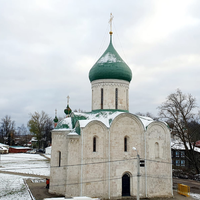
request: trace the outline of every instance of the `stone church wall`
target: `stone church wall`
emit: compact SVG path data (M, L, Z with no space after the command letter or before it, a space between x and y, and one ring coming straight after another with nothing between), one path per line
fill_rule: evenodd
M78 149L80 145L79 144L79 140L80 136L74 136L72 135L68 136L68 135L70 131L52 131L52 155L51 160L50 181L50 188L49 192L59 194L66 195L66 193L76 195L79 190L78 185L79 187L80 181L80 172L79 174L80 168L80 154Z
M129 103L128 105L129 99L128 100L129 94L128 96L129 88L129 82L127 81L119 80L107 79L103 79L101 80L97 80L92 82L92 110L96 110L101 109L101 88L103 88L103 109L116 109L116 108L115 105L115 89L118 88L118 107L117 109L122 110L129 110Z
M66 163L66 158L67 154L63 153L68 149L66 149L67 147L66 138L68 133L52 131L52 154L51 161L50 180L50 187L49 192L52 193L61 194L65 194L65 188L66 180L62 178L64 177L62 176L66 176L65 169L65 167L63 167ZM59 153L60 151L60 155L59 157ZM59 162L59 158L60 156L60 160Z
M146 163L147 171L147 175L148 195L149 197L160 196L165 196L167 197L172 196L172 175L171 177L172 172L171 165L171 153L170 142L171 142L169 129L167 127L164 123L160 122L154 122L152 123L151 123L147 130L146 136L146 140L147 156L148 159Z
M111 162L111 179L118 179L111 181L111 196L116 197L122 196L122 176L126 173L130 175L130 192L131 196L136 196L137 194L137 152L132 149L132 147L136 147L140 156L144 158L144 131L143 126L141 122L138 118L131 114L124 113L116 117L112 123L110 131L111 139L111 160L120 160L117 162ZM144 197L144 192L145 185L144 178L140 178L140 182L141 193ZM124 150L124 138L127 137L128 139L127 148L128 146L126 153ZM144 174L144 169L141 169L141 174L145 175Z
M78 136L68 135L67 138L68 145L67 146L68 157L67 159L66 178L66 191L65 196L68 197L74 196L78 196L80 195L81 179L80 180L81 170L81 137L79 134Z
M74 196L86 196L104 198L115 197L122 197L122 177L127 173L130 178L130 196L137 196L137 152L131 148L136 147L141 159L145 159L145 167L140 167L140 191L141 197L155 197L164 196L168 197L172 195L171 168L170 133L166 125L161 122L152 122L146 129L138 117L129 113L122 113L112 121L110 129L106 127L103 123L97 120L89 122L86 126L81 128L81 135L68 135L69 131L52 131L52 148L50 192L52 193L63 194L67 197ZM96 147L95 152L93 144L94 138L96 138ZM127 149L125 149L125 137L127 140ZM61 152L60 167L59 164L59 152Z
M108 169L108 131L106 126L102 123L98 121L94 121L89 123L86 127L87 128L82 129L83 149L83 162L82 177L83 181L82 190L82 195L84 196L97 197L105 197L105 194L108 194L108 183L107 179ZM94 151L93 146L93 142L94 136L96 139L96 151Z

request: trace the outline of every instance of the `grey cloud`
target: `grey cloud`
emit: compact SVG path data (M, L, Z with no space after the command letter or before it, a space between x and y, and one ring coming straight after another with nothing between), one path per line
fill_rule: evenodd
M126 1L128 2L104 1L98 2L91 0L86 2L80 1L66 1L62 0L54 1L42 1L10 0L10 1L0 1L0 67L1 71L0 76L0 82L1 86L0 91L0 119L8 114L15 120L17 125L26 124L29 118L28 114L32 112L43 110L53 117L55 108L57 108L59 117L64 115L63 111L66 106L66 97L70 94L70 108L91 111L91 88L88 76L89 71L92 66L106 49L109 41L109 25L108 23L110 12L114 14L113 38L114 46L121 56L131 68L133 73L133 79L130 86L130 111L134 113L139 112L151 112L156 115L157 113L156 107L163 101L169 93L174 92L178 86L185 92L190 92L200 100L200 96L196 86L199 85L198 77L199 71L199 62L198 60L189 66L183 64L179 57L191 54L199 54L200 43L199 32L200 30L198 25L186 26L170 35L162 41L148 45L139 40L135 36L138 26L141 24L153 14L155 10L156 1ZM194 0L195 3L188 8L188 15L199 20L199 13L197 9L199 2Z

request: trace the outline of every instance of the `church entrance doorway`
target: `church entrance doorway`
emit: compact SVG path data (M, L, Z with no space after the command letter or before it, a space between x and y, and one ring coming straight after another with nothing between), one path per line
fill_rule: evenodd
M122 178L122 196L130 196L130 175L127 173L123 175Z

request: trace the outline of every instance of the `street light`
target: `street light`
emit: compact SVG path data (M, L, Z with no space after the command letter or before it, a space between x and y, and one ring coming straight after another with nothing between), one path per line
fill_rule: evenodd
M132 147L133 150L137 152L137 200L141 199L140 198L139 195L140 191L139 193L140 189L139 186L140 188L140 157L136 148L134 147Z

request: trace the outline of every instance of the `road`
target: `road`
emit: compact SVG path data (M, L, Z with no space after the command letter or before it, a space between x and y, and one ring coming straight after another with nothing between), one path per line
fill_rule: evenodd
M194 181L195 180L183 179L177 179L179 178L175 179L174 177L173 182L173 188L176 189L177 189L177 184L180 183L185 185L190 186L190 191L191 193L195 193L200 194L200 182Z

